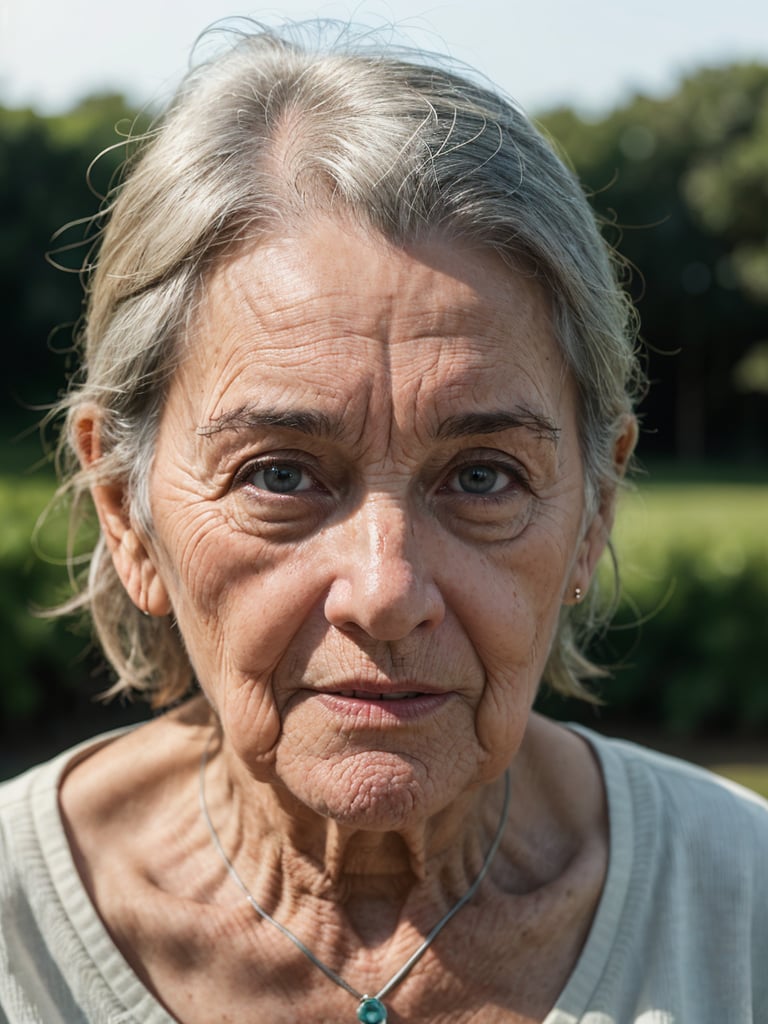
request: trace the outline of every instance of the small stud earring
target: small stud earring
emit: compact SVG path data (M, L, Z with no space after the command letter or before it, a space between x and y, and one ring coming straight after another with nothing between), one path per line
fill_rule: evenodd
M576 603L578 603L581 601L583 594L581 587L575 586L574 589L573 596Z

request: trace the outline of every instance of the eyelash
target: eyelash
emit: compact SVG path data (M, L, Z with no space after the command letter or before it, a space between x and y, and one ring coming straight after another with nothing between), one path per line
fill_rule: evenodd
M518 487L529 493L534 493L525 470L518 463L490 458L474 457L453 465L445 474L442 482L436 489L436 493L447 493L463 499L481 499L485 502L502 502L508 497L510 487ZM235 475L234 486L250 486L262 493L278 498L283 497L307 496L311 494L328 494L332 489L325 486L301 458L271 456L249 462ZM450 485L462 471L475 468L488 470L508 476L508 483L497 491L477 492L455 489ZM296 490L279 491L253 484L252 478L257 474L280 468L295 470L310 477L310 485Z
M267 458L254 460L245 465L235 476L234 480L235 486L253 486L258 491L279 497L284 495L306 494L310 492L327 492L327 488L320 482L315 474L300 460L289 457L281 458L272 456ZM278 490L272 491L265 487L256 487L251 481L256 474L278 469L293 469L308 476L312 482L310 487L301 489L297 491L287 491L282 493Z
M479 497L488 500L503 500L510 486L516 486L528 491L532 491L528 477L523 468L518 463L492 458L475 457L453 466L448 472L446 481L438 490L449 490L453 493L467 497ZM489 469L507 476L509 480L509 484L498 491L481 492L461 491L453 491L449 488L448 479L456 476L465 470L476 468Z

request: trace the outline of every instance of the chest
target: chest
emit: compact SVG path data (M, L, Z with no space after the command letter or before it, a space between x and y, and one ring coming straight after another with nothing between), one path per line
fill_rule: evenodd
M326 977L323 972L268 923L251 922L238 932L197 937L181 944L172 941L135 943L126 953L143 982L180 1024L209 1024L213 1021L262 1022L273 1024L355 1024L361 1020L377 1024L480 1024L538 1024L545 1019L573 970L580 951L580 937L545 946L530 932L523 947L499 934L479 934L471 913L461 926L457 920L454 931L439 938L407 976L382 998L387 1016L377 1020L374 1005L370 1017L358 1016L360 1004L356 997ZM341 976L360 993L377 993L395 972L403 959L399 951L397 962L383 950L363 950L341 969Z

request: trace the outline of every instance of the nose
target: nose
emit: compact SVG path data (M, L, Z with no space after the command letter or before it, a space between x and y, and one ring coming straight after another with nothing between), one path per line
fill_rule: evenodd
M325 615L328 622L346 632L361 630L375 640L391 642L403 639L417 630L432 631L443 621L445 610L442 594L429 569L427 552L417 538L412 517L393 500L371 499L339 527L340 534L335 537L333 579L325 600Z

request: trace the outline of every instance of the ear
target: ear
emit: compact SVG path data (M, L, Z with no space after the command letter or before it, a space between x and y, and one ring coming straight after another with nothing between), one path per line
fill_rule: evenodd
M563 603L567 605L577 604L589 587L598 562L608 542L615 518L617 491L615 483L605 490L600 497L600 503L597 511L588 525L580 546L569 583L569 589ZM621 420L613 451L613 462L617 481L622 479L625 474L637 441L638 429L636 417L627 413Z
M152 554L131 518L124 485L120 483L106 484L95 483L90 489L101 528L115 568L129 596L138 609L146 614L162 617L171 611L170 598L158 571ZM75 423L75 435L78 453L83 468L94 469L102 456L102 449L100 433L102 417L100 409L94 407L82 410Z

